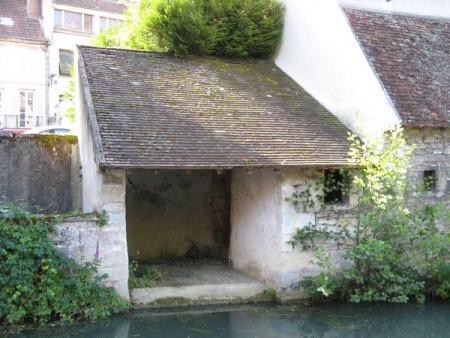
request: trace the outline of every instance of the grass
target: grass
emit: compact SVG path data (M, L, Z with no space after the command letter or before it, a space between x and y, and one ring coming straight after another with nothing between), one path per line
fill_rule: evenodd
M167 271L163 268L159 266L155 265L150 265L140 264L138 261L134 260L129 263L129 278L128 282L129 286L129 289L149 287L155 287L158 281L162 280L167 276Z

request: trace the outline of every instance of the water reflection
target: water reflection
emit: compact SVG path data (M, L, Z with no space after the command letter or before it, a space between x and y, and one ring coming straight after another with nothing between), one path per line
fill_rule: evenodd
M197 308L170 310L135 311L92 323L79 323L71 325L59 325L25 329L18 333L5 333L5 337L31 337L35 338L54 337L94 337L98 338L159 337L181 338L208 337L240 338L285 337L324 337L328 338L341 337L361 338L366 337L450 337L450 303L440 302L430 302L424 305L372 303L361 304L335 303L317 304L313 306L303 305L283 305L263 304L213 308Z

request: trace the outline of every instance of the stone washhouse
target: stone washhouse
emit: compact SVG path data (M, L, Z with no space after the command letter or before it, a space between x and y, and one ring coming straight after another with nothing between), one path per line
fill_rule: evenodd
M304 275L311 274L309 263L312 257L286 244L298 226L314 220L315 214L299 214L284 198L289 196L313 174L323 174L323 170L347 166L349 145L347 128L270 60L226 60L215 58L178 59L161 53L81 46L78 50L78 104L80 115L80 133L79 138L83 185L83 211L88 212L105 210L110 216L109 224L104 228L114 234L114 239L103 251L108 253L104 271L110 275L108 283L115 286L123 297L128 298L128 258L145 260L161 257L180 257L192 249L207 250L227 259L232 269L255 279L276 290L278 296L286 299L296 297L299 292L295 285Z
M284 199L317 177L348 165L348 130L363 137L397 123L403 125L408 142L416 145L408 174L414 179L427 179L433 182L425 197L431 201L449 201L450 139L449 70L450 21L444 18L340 5L336 1L306 2L287 0L282 43L274 61L203 58L175 59L165 54L105 48L78 47L78 105L80 113L80 151L83 174L83 208L85 212L106 210L111 216L108 230L115 234L107 264L112 273L109 283L116 286L122 296L127 297L128 259L151 259L159 257L180 257L192 250L206 250L226 258L230 267L273 288L282 300L301 297L297 281L316 272L311 264L312 255L286 244L297 228L308 223L324 224L335 222L327 211L315 208L309 212L298 212ZM340 264L339 251L330 251L334 262Z

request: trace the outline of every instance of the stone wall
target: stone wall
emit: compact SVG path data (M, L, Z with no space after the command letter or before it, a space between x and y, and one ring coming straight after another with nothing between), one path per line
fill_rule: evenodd
M405 136L409 144L416 146L411 158L411 167L409 171L409 179L421 182L423 178L424 171L435 171L436 177L436 183L435 190L424 193L424 198L430 201L450 201L450 186L447 181L450 180L450 129L446 128L405 128Z
M7 200L15 200L27 204L29 212L48 213L65 213L80 210L81 206L81 180L80 175L77 136L49 135L20 135L13 137L7 134L0 134L0 196L5 196Z
M320 270L317 266L310 263L314 259L311 250L305 250L298 246L294 247L284 244L294 237L296 228L301 228L310 223L322 227L327 227L331 232L337 225L346 225L350 231L355 223L355 217L351 210L357 203L355 194L350 194L350 200L348 205L328 207L322 208L318 202L317 196L323 192L320 186L317 191L311 189L312 195L315 205L305 211L301 208L295 208L290 202L283 202L281 207L282 213L282 238L281 281L277 290L283 299L302 297L297 284L305 277L317 274ZM421 194L423 203L434 203L440 201L448 203L450 199L450 187L448 183L450 179L450 129L442 128L405 128L405 136L408 143L416 147L410 159L411 166L408 171L408 181L412 183L423 183L424 171L435 171L436 184L434 189ZM313 186L316 178L323 175L323 170L307 169L283 170L281 183L282 187L282 199L291 197L293 192L299 192L310 184ZM342 258L344 250L349 243L341 242L340 247L333 241L320 243L327 251L337 271L341 268L346 267L350 264Z
M338 225L351 224L353 219L350 213L342 217L338 217L332 209L339 208L342 213L349 209L348 205L328 207L324 209L319 202L318 196L323 193L321 187L314 188L318 178L324 175L323 169L299 169L278 170L268 169L252 170L251 174L246 170L233 171L232 176L230 263L234 269L265 283L267 287L273 287L282 300L294 299L303 297L298 282L305 277L320 273L318 266L310 263L316 258L311 250L306 250L299 246L292 247L288 242L294 237L297 228L301 228L311 223L321 226L328 226L330 230ZM296 207L285 199L291 197L293 192L299 192L305 189L312 184L311 193L315 205L306 209ZM338 268L346 264L342 257L343 251L339 249L335 242L325 244L333 263ZM356 202L351 199L350 206Z
M127 260L126 253L126 241L124 241L124 234L120 227L115 226L115 215L113 210L110 210L109 217L110 223L103 226L98 226L96 217L74 217L65 219L62 223L55 225L53 234L53 238L57 248L66 255L75 259L78 263L99 260L98 275L107 274L108 276L101 284L115 288L122 298L128 299L128 291L126 285L128 277L128 271L124 275L124 260Z

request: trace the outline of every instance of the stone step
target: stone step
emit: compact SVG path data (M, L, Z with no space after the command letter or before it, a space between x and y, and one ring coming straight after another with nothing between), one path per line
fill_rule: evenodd
M131 300L133 308L151 308L181 306L201 305L224 304L232 304L254 302L268 301L272 300L272 296L263 292L268 288L262 283L256 281L249 283L211 284L207 285L195 285L171 287L136 288L131 291Z

